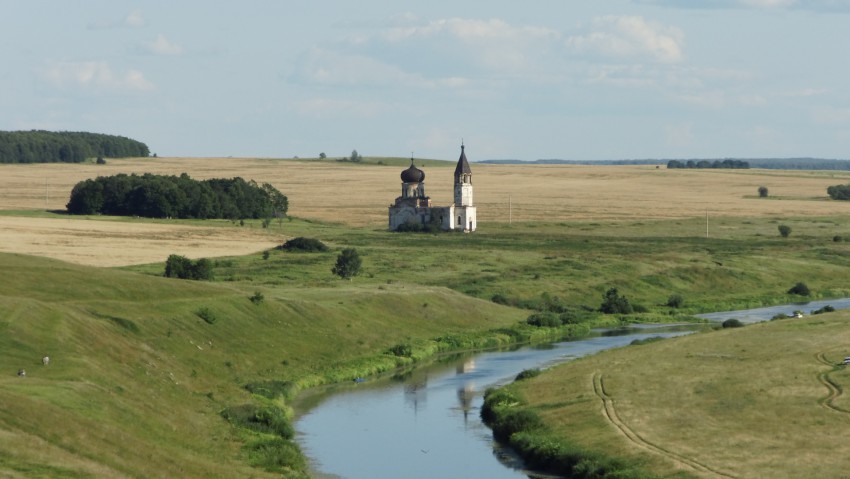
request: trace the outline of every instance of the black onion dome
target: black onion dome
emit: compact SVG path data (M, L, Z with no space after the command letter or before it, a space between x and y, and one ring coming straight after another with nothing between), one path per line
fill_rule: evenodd
M401 173L401 178L402 182L407 183L420 183L424 181L425 177L425 173L413 165L412 160L410 167Z

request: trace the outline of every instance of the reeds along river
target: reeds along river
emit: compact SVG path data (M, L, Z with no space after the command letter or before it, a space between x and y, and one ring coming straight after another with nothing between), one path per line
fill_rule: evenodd
M394 377L327 388L310 396L301 406L302 414L296 423L299 441L307 456L311 458L314 477L373 478L403 477L407 478L462 477L510 478L536 477L533 472L523 470L522 463L493 441L491 432L480 420L479 413L485 388L510 382L521 370L541 368L607 349L625 346L634 340L687 334L700 326L662 326L654 325L609 331L594 337L540 346L454 357ZM807 314L828 305L838 309L850 307L850 298L700 315L715 322L735 317L745 323L768 320L779 314L789 315L798 310Z

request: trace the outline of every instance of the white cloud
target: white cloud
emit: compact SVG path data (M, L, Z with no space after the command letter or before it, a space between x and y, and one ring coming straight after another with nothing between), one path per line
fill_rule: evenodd
M334 118L343 117L374 118L381 114L390 110L390 106L383 103L370 101L361 101L345 99L335 99L324 97L315 97L297 101L294 106L297 112L302 115L318 118Z
M87 62L55 62L48 67L44 73L46 78L55 85L61 87L70 86L97 89L102 89L146 91L154 88L153 84L145 78L139 70L130 69L122 73L115 73L105 61L89 61Z
M659 62L674 63L684 59L683 49L684 35L680 29L673 27L666 27L658 23L648 21L638 16L604 16L594 19L590 31L585 34L572 36L566 39L566 45L572 50L580 53L613 57L647 57Z
M145 26L146 22L140 10L135 10L129 14L125 18L123 23L127 26L136 28Z
M145 49L150 53L157 55L180 55L183 51L183 49L180 45L170 42L163 34L159 34L155 40L145 43Z
M671 147L678 148L683 148L692 146L694 144L695 136L693 132L693 124L689 122L672 125L668 125L664 128L666 144Z

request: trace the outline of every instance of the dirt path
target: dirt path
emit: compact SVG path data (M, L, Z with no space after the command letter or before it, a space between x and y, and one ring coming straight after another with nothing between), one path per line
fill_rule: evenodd
M618 429L620 433L636 446L651 453L662 456L671 461L680 468L698 472L701 476L733 478L735 476L719 471L692 459L663 448L646 440L628 426L617 414L614 401L605 391L603 374L597 372L592 377L594 393L601 399L603 406L603 411L607 420Z
M820 373L816 376L819 382L827 388L828 392L827 396L818 400L818 403L822 406L833 411L846 414L850 412L833 404L834 400L840 397L843 393L842 389L836 384L833 381L829 376L833 372L837 370L836 365L826 359L825 353L821 352L815 356L818 361L823 364L831 367L831 370Z

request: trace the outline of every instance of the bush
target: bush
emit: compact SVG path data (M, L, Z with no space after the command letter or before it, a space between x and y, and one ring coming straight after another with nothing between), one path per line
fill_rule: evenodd
M760 186L758 189L758 193L759 197L763 198L768 197L768 188L764 186Z
M539 376L541 372L540 369L534 368L536 369L529 369L521 371L514 380L519 381Z
M261 304L264 300L264 296L260 291L256 291L249 299L251 302L257 305Z
M833 238L833 242L841 242L843 241L843 237L839 235L835 235Z
M810 290L806 284L802 282L798 282L791 288L786 292L789 294L804 296L808 296L811 294Z
M411 357L413 353L412 346L408 344L398 344L388 349L388 352L393 355L397 357Z
M725 328L736 328L744 326L744 325L740 320L733 318L732 318L724 321L723 320L722 327Z
M526 323L533 326L542 327L558 327L562 325L562 321L557 314L550 312L539 312L531 315L526 319Z
M668 299L666 305L672 308L681 308L684 304L684 299L682 295L678 294L672 294Z
M102 156L98 156L96 160L96 164L101 165L107 164L106 163L106 162Z
M318 239L301 237L297 237L287 241L278 248L283 250L292 251L315 252L325 252L330 249Z
M183 256L172 254L167 258L164 275L167 277L196 280L211 280L213 277L213 265L208 259L204 258L193 261Z
M560 322L565 325L570 324L580 324L594 319L595 315L593 313L579 309L578 310L570 308L564 312L559 315Z
M790 236L791 232L791 227L783 224L778 226L778 230L780 234L783 238L786 238Z
M217 320L216 314L207 307L203 307L195 312L195 314L209 324L214 324Z
M290 470L300 471L306 469L306 464L305 459L297 444L294 441L277 438L267 439L263 438L252 442L244 447L248 451L249 463L255 467L260 467L268 471L275 472Z
M221 412L221 416L232 424L250 429L259 432L273 434L285 439L292 439L294 436L294 428L282 409L273 405L259 406L251 404L228 407Z
M810 314L821 314L835 311L835 308L830 305L827 305L817 310L811 312L813 313Z
M634 312L634 309L625 296L620 296L618 292L617 288L610 288L603 297L604 299L600 307L600 312L607 314L630 314Z

